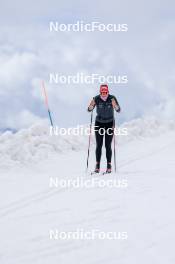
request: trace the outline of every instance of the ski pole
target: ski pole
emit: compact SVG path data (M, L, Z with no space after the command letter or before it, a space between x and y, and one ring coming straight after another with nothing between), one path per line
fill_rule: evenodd
M92 109L91 115L90 128L89 138L88 149L87 161L87 165L86 172L88 171L89 161L90 148L91 138L92 127L93 115L93 111Z
M115 143L116 145L115 136L115 118L114 116L113 122L114 132L114 136L113 134L114 138L113 140L114 144L114 164L115 174L116 172L116 150L115 146L116 148Z
M49 108L48 99L45 86L44 81L42 81L42 87L45 100L46 107L48 112L50 122L52 127L53 127L53 123L50 110Z

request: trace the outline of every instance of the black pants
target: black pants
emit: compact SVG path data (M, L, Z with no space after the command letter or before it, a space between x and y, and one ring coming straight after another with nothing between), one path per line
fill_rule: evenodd
M103 142L103 138L105 137L105 142L106 154L106 158L108 163L111 163L112 154L112 150L111 145L113 137L114 131L113 125L113 121L108 123L101 123L97 121L95 123L95 128L96 146L96 162L100 162L101 158Z

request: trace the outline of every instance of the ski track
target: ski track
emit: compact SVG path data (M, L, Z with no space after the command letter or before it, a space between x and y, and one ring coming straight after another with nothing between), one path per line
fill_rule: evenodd
M80 166L78 174L76 166L69 166L67 174L63 171L59 177L68 178L71 174L71 178L80 177L86 179L92 178L105 180L109 179L126 179L130 182L127 190L115 189L110 190L97 188L80 190L74 189L57 189L43 188L38 192L33 191L30 184L30 179L27 179L26 184L33 194L20 196L16 189L16 196L11 198L15 201L6 204L4 200L0 209L0 220L2 232L1 238L4 242L1 247L0 256L0 263L5 264L22 264L26 263L35 264L71 264L76 263L91 264L108 263L133 264L137 263L150 264L175 264L175 256L173 250L173 231L170 233L174 226L174 215L170 214L170 210L167 206L173 205L174 194L173 189L175 166L168 168L168 174L164 175L167 166L165 157L171 161L175 142L171 134L167 144L160 144L167 137L161 137L154 141L149 145L145 142L136 142L128 147L126 146L118 162L118 174L95 176L91 176L80 172L84 170L83 165ZM71 240L63 241L49 241L48 229L57 227L66 230L74 230L78 227L82 227L85 229L97 228L107 230L129 231L129 238L125 241L75 241ZM43 177L44 182L48 182L49 177L54 175L59 168L67 163L62 156L60 163L44 163L41 175L37 173L36 177ZM70 153L69 159L74 159L73 164L76 164L76 160L85 158L77 153L73 157ZM145 148L142 152L139 147L145 144ZM53 165L53 170L51 176L49 170ZM134 151L134 155L131 155L130 148ZM164 215L168 216L169 213L170 217L166 220ZM7 230L2 229L5 223ZM150 167L142 166L149 163ZM119 148L118 156L121 153ZM167 189L164 189L165 182ZM145 230L142 228L145 223ZM15 176L16 181L19 176ZM7 177L11 177L10 173ZM124 157L126 153L126 160Z

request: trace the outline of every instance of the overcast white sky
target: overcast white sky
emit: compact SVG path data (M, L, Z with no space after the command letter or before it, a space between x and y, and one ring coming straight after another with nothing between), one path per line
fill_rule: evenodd
M113 74L128 75L129 81L127 85L110 85L110 92L117 96L122 108L122 112L119 118L120 122L146 115L157 115L166 118L174 118L175 108L175 90L173 86L175 78L175 65L174 61L175 55L175 1L117 1L59 1L26 1L11 1L1 2L0 15L0 128L9 127L19 129L30 125L41 118L47 118L47 112L43 101L40 80L45 79L47 86L50 106L55 124L62 126L70 126L89 122L89 115L86 111L87 105L92 96L96 95L99 90L99 85L48 85L49 72L59 72L63 74L76 74L77 72L98 73L105 75ZM127 33L91 32L77 33L49 33L49 22L55 20L61 23L75 23L79 20L86 22L98 21L104 23L127 23L129 28Z

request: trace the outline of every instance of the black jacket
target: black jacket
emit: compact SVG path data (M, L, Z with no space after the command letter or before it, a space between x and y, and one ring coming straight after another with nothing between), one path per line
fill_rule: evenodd
M114 118L114 110L112 104L112 99L114 99L115 100L118 107L117 111L119 112L120 111L120 107L118 102L115 96L109 94L107 99L108 100L104 101L100 98L100 95L96 96L93 98L95 102L96 110L97 112L96 121L103 123L105 123L112 122Z

